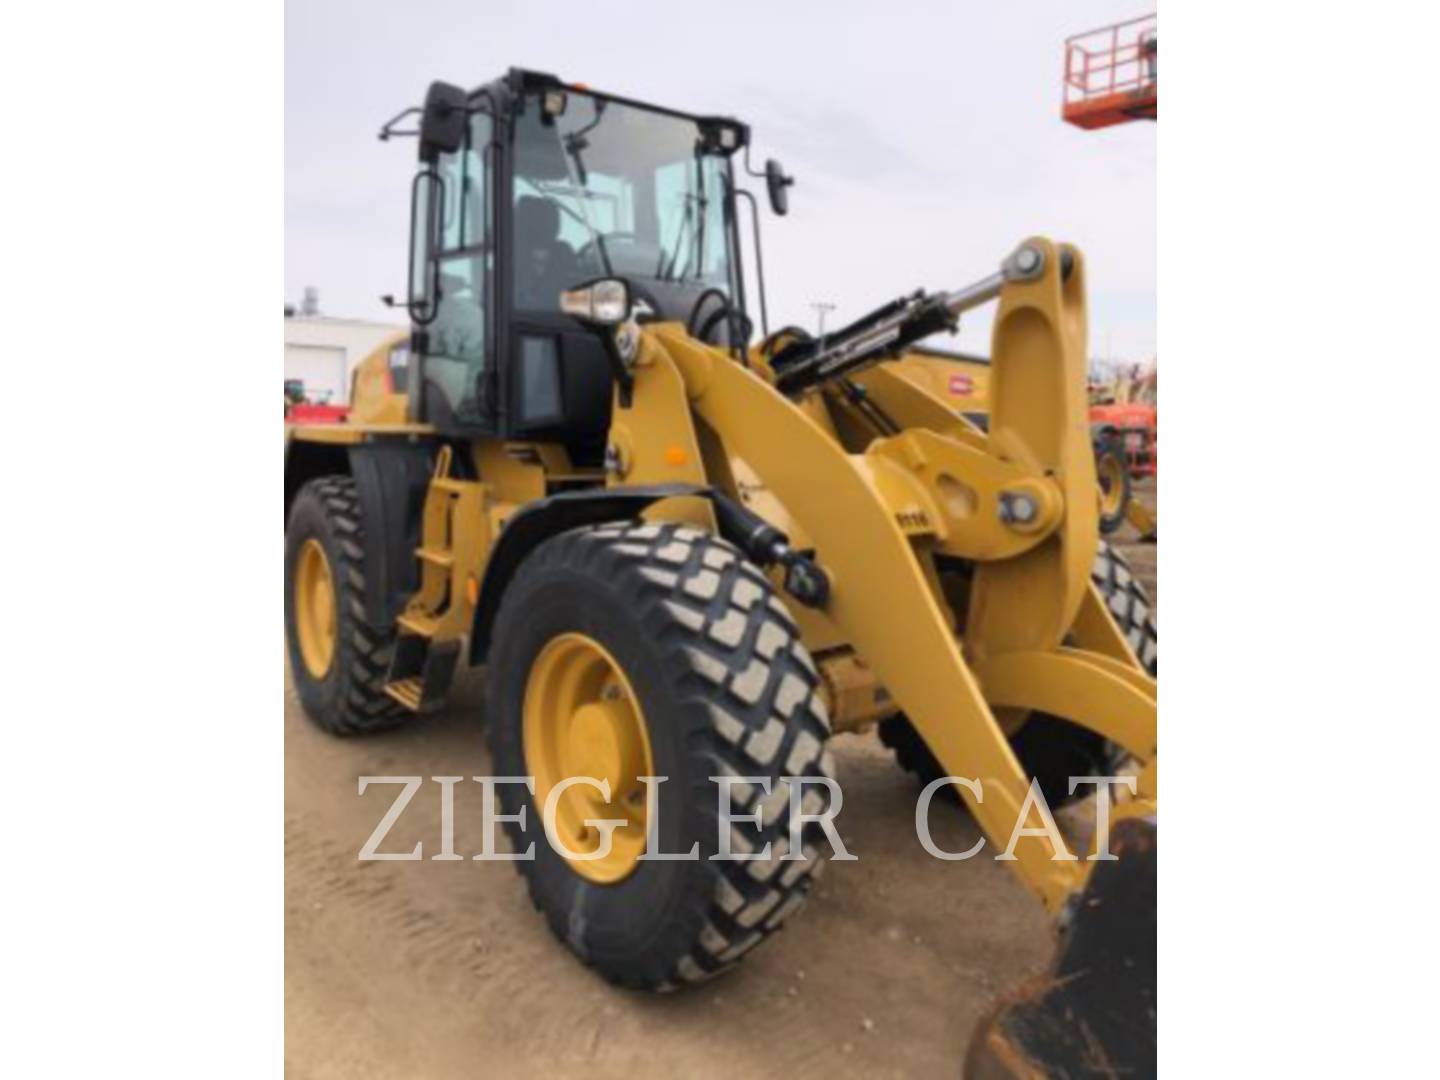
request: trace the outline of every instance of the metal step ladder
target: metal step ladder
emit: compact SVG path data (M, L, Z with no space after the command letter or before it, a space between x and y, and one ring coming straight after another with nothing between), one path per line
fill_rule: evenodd
M384 688L390 697L412 712L429 712L444 702L457 667L464 635L469 632L473 609L469 570L481 548L485 494L484 484L451 478L452 450L446 445L440 449L423 508L420 543L415 553L420 565L420 587L397 620L398 636Z

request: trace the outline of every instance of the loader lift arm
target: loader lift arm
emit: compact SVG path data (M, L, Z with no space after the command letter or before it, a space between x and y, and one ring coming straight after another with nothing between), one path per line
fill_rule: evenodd
M949 776L978 781L983 798L957 783L957 791L996 848L1057 918L1063 942L1051 973L1001 1002L971 1041L969 1076L1069 1075L1071 1070L1153 1071L1155 1050L1155 928L1156 684L1131 655L1087 574L1099 544L1094 462L1086 420L1084 272L1078 252L1037 239L1026 242L1040 257L1012 256L1000 274L950 296L965 298L954 305L921 296L889 306L825 342L808 342L779 363L778 386L664 323L653 328L654 349L641 363L679 371L696 417L754 470L811 539L832 587L825 613L871 666ZM874 389L927 416L928 425L877 437L863 453L851 453L804 408L806 395L885 359L945 312L954 315L976 297L1000 299L994 342L992 422L984 437L941 409L926 410L923 391L880 379ZM1119 864L1068 853L1008 742L1009 723L1033 710L1064 718L1124 748L1138 768L1134 797L1113 810L1107 845ZM937 553L975 562L968 611L950 612L931 563Z
M976 297L1001 298L995 346L995 419L985 452L933 432L907 431L853 455L758 373L697 342L670 323L650 328L659 353L641 363L675 363L697 417L723 440L727 452L746 461L803 527L833 585L826 613L871 666L951 775L980 780L984 799L958 789L994 844L1011 847L1019 876L1056 913L1083 887L1089 865L1052 846L1038 810L1026 804L1029 786L995 708L1044 709L1122 744L1143 765L1134 813L1155 800L1154 682L1113 656L1062 647L1091 597L1087 574L1097 547L1094 470L1085 418L1083 269L1077 252L1032 239L996 275L951 296L972 307ZM930 317L931 302L897 307L836 342L821 343L786 369L794 396L880 360ZM977 560L975 586L960 638L925 566L936 553Z

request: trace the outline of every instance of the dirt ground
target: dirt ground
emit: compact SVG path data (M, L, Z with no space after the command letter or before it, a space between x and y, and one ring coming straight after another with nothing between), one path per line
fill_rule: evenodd
M286 674L285 693L286 1073L293 1077L560 1077L584 1072L587 1077L920 1076L955 1075L971 1031L994 992L1041 969L1052 950L1048 919L1007 869L987 857L949 864L927 857L914 833L915 787L873 735L837 737L833 745L845 801L838 823L857 862L832 863L811 904L734 972L701 987L666 996L638 995L612 988L572 959L532 909L518 874L505 862L431 861L439 833L439 785L426 780L380 850L406 852L423 840L424 861L360 862L356 856L400 789L384 784L357 796L358 776L477 776L487 774L481 680L470 672L444 712L389 734L353 740L329 738L307 724ZM456 852L479 851L480 785L467 780L455 787ZM979 837L967 815L936 809L931 828L938 845L960 851ZM1155 548L1127 544L1128 529L1119 543L1154 595Z

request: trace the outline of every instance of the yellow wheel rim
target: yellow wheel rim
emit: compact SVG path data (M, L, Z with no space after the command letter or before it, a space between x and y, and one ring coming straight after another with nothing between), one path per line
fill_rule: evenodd
M1120 511L1124 493L1124 465L1115 454L1106 454L1097 461L1097 476L1102 495L1101 502L1102 515L1109 517L1114 515Z
M646 844L646 788L637 777L653 775L653 761L644 714L634 690L620 666L602 645L582 633L565 633L546 643L529 671L523 705L523 744L527 770L534 779L536 807L542 811L554 787L566 778L583 776L609 782L610 801L593 784L572 784L559 795L554 816L552 844L586 856L600 850L604 825L594 826L589 821L622 820L623 824L613 828L609 853L594 860L569 859L570 865L583 878L602 884L618 883L633 872Z
M324 549L316 538L305 540L296 564L294 588L294 614L302 661L309 675L318 680L327 676L333 662L338 634L334 581Z

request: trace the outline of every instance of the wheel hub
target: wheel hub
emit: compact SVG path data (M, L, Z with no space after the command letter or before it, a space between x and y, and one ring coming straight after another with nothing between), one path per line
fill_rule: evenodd
M612 831L609 854L597 859L570 859L570 865L579 875L597 883L614 884L633 872L646 844L646 788L637 778L653 774L653 760L643 711L627 677L608 650L587 635L567 632L549 641L534 660L527 682L523 707L523 736L526 767L535 780L535 799L540 810L559 783L571 777L589 777L608 786L610 799L590 783L573 783L559 795L554 816L552 842L563 856L560 844L575 854L592 855L601 847L603 822L621 821Z
M333 663L338 633L338 625L333 578L327 556L319 540L313 537L305 541L296 564L294 590L294 616L302 661L309 675L316 680L324 679Z
M1102 494L1102 509L1105 514L1109 515L1117 512L1123 496L1124 486L1124 478L1120 471L1123 467L1113 456L1105 455L1097 464L1097 477Z

